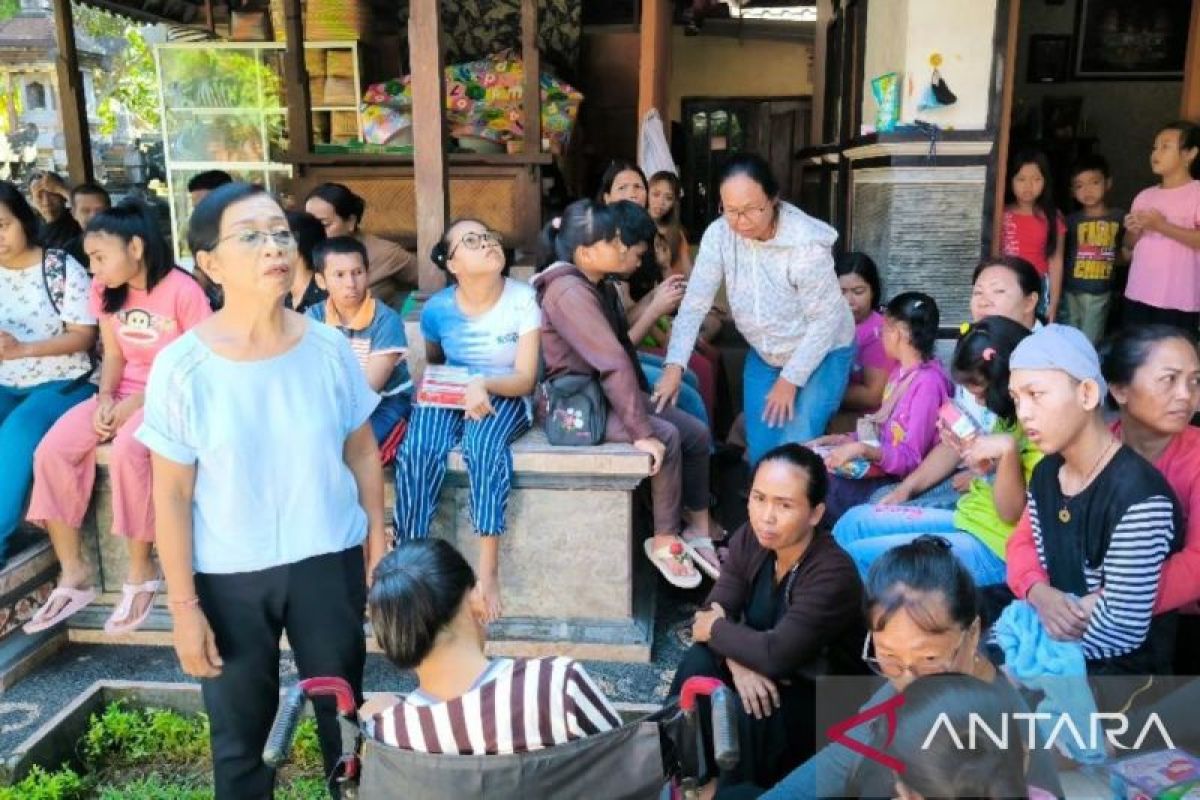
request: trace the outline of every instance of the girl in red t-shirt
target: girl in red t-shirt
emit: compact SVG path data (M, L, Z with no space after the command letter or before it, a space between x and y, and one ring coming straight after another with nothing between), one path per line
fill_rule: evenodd
M1018 153L1009 166L1001 245L1002 255L1023 257L1035 266L1044 283L1038 311L1050 322L1055 321L1061 296L1063 277L1063 256L1066 228L1064 218L1054 205L1049 165L1045 155L1038 151L1029 150Z

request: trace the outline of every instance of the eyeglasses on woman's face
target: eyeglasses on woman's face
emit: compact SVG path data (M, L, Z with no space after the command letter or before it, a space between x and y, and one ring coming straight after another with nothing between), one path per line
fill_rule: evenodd
M447 254L447 258L452 258L461 246L470 251L477 251L489 246L503 247L502 240L497 233L487 230L478 232L473 231L465 233Z
M297 244L295 237L291 230L286 228L270 231L263 231L255 229L242 229L217 240L217 246L227 241L231 241L241 248L257 250L262 248L270 239L279 249L288 250L295 248Z
M770 203L757 206L747 206L743 208L727 208L722 205L719 208L719 213L728 221L735 224L739 222L744 218L751 221L755 221L760 220L770 207Z
M913 678L953 671L958 660L970 629L968 628L962 631L958 641L948 656L943 658L922 658L911 664L906 664L891 656L878 657L870 655L873 638L872 632L868 632L864 640L861 658L871 671L880 676L891 679L897 679L907 674Z

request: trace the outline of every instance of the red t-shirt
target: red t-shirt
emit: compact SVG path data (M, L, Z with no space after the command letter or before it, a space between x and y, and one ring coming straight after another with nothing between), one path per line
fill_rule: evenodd
M1006 256L1018 256L1030 262L1041 276L1045 276L1049 272L1048 257L1046 253L1046 244L1048 233L1048 226L1045 216L1039 212L1032 214L1026 214L1010 209L1004 212L1002 220L1002 253ZM1063 216L1055 211L1058 242L1063 242L1066 234L1066 226Z

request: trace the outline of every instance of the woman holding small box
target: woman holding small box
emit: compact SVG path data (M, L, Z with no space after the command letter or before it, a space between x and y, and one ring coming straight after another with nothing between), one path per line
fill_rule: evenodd
M452 284L429 298L421 315L421 331L426 344L426 363L466 369L467 381L461 407L423 404L420 392L399 457L396 473L396 540L427 538L445 473L447 454L460 441L469 476L471 517L481 542L478 572L489 623L501 615L498 567L499 537L504 533L507 502L512 480L511 443L530 427L530 398L538 371L540 312L532 289L526 284L504 277L505 257L498 236L477 220L465 219L452 223L432 252L432 260L448 273Z

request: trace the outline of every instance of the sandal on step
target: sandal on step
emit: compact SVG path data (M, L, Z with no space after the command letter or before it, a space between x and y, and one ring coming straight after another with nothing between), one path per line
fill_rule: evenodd
M56 587L51 593L45 602L22 628L26 634L33 634L54 626L64 621L93 602L97 596L95 589L76 589L65 587ZM56 614L48 615L48 609L59 600L66 600Z
M120 635L134 631L145 621L153 607L154 599L161 590L163 582L159 578L140 584L123 583L121 600L110 615L104 626L105 633L111 635ZM129 619L135 599L142 594L149 594L150 598L142 612L133 619ZM119 623L115 620L125 620Z
M686 547L677 540L670 545L665 545L654 549L654 541L651 537L644 540L644 551L646 555L667 581L675 587L685 589L693 589L700 585L702 578L700 573L695 569L694 565L691 573L687 575L678 575L671 572L668 566L672 560L690 564L692 560L687 554ZM677 551L673 552L675 545L680 545Z
M681 537L684 547L690 556L695 567L704 572L707 576L715 581L720 577L720 568L713 564L704 557L702 551L708 551L716 557L717 553L716 545L710 537L702 536L695 537Z

